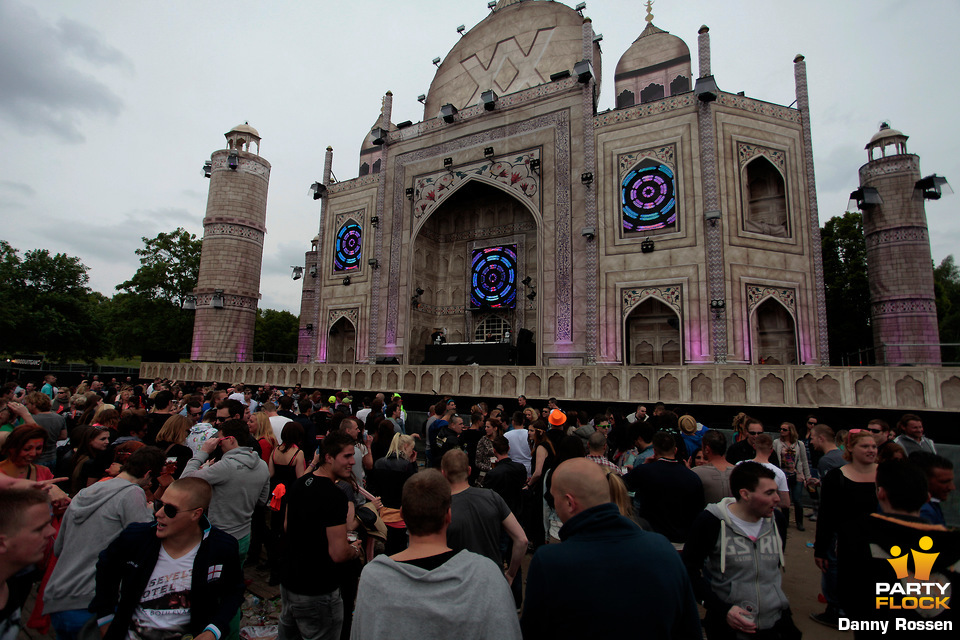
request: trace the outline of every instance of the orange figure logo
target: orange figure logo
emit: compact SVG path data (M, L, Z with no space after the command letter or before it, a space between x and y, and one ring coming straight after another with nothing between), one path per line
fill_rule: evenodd
M915 571L915 579L919 581L929 580L934 563L940 552L925 553L933 547L933 540L928 536L924 536L917 542L922 551L912 550L909 555L902 552L901 548L897 546L891 547L890 552L893 557L887 560L895 570L897 579L903 579L908 577L908 559L912 554Z

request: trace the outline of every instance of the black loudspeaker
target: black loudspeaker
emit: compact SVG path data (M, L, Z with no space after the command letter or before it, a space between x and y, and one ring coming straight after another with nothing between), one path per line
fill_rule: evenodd
M381 357L376 359L376 365L399 365L399 360L395 357Z
M520 329L517 334L517 366L535 366L536 354L535 345L533 341L533 335L531 331L527 329Z

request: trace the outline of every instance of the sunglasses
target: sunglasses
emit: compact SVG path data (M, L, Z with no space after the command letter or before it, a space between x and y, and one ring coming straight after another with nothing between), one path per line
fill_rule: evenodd
M230 419L229 416L225 417L217 416L213 418L212 422L214 423L218 423L226 421Z
M754 431L750 431L749 430L748 435L752 435L757 436L763 434L763 431L758 431L760 432Z
M181 512L186 512L195 510L200 508L184 509L180 509L173 505L169 504L163 504L162 509L163 513L169 518L174 518Z
M878 428L876 429L872 429L868 427L865 430L875 434L878 434L882 432L882 430Z

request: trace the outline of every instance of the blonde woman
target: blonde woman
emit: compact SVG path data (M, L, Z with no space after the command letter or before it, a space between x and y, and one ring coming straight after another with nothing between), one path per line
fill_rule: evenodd
M804 531L802 495L806 483L811 479L811 475L804 444L799 441L798 433L794 424L785 421L780 427L780 437L774 443L774 450L779 458L781 470L785 473L790 500L795 508L796 527L800 531ZM786 521L789 519L789 506L783 509Z
M178 479L186 465L193 455L193 450L185 444L186 437L193 424L189 418L179 415L173 415L164 422L156 438L156 446L163 451L167 461L164 467L163 475L171 475L173 479Z
M605 471L608 486L610 493L610 501L617 505L621 515L639 524L634 511L631 498L623 481L613 468L607 467L600 467Z
M278 445L275 434L270 422L269 418L263 411L252 413L248 421L250 432L260 445L261 458L269 465L272 452Z
M387 527L386 554L392 554L406 549L406 526L400 514L401 499L403 487L408 478L417 473L416 455L413 436L398 433L394 435L386 456L376 461L368 477L371 493L380 497L383 506L380 515Z

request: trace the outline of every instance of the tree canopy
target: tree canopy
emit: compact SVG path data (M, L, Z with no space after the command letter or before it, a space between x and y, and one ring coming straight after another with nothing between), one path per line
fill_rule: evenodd
M847 212L842 216L832 217L821 230L821 237L831 365L858 364L854 359L859 350L871 350L873 343L870 322L870 298L867 274L866 247L863 229L861 212Z
M103 346L102 329L96 311L97 306L105 297L90 291L88 269L78 258L61 253L53 255L46 249L29 250L20 258L19 251L4 241L0 241L0 296L5 302L4 314L0 314L0 328L3 332L6 351L10 353L28 354L41 353L51 360L81 359L91 361L98 356Z
M299 317L287 311L281 311L269 309L258 309L255 327L253 353L257 358L259 353L289 355L296 356L298 347L299 325Z
M940 341L942 343L960 343L960 268L956 265L953 255L948 255L934 270L934 281ZM956 363L960 362L960 347L942 347L942 361Z
M162 232L153 238L142 237L144 247L135 251L140 258L141 265L131 279L117 285L116 290L140 295L150 299L167 301L181 308L185 298L196 287L199 271L202 241L179 226L175 231L168 233Z

